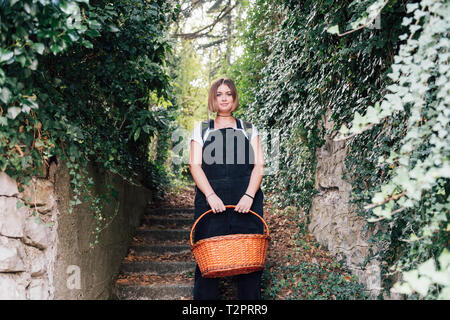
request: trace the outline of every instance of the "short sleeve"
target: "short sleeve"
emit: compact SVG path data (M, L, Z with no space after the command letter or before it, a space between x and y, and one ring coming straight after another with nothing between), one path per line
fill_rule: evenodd
M250 141L255 137L259 135L259 132L257 128L252 123L252 135Z
M191 140L197 141L202 146L203 146L203 142L201 134L201 122L202 121L198 122L193 131L191 136Z

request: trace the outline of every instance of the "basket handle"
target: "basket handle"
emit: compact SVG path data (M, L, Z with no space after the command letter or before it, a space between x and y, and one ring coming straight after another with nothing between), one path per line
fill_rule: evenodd
M197 219L194 223L191 229L190 236L190 243L191 247L194 245L193 240L193 233L196 226L199 221L207 214L213 211L210 209L197 218ZM251 210L248 211L253 214L259 218L263 223L265 227L265 232L268 237L269 235L269 228L267 224L263 218L258 214ZM237 206L235 205L225 205L226 208L234 208Z

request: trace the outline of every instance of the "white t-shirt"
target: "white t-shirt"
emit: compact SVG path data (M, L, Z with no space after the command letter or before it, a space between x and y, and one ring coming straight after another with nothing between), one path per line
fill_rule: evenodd
M201 132L202 131L201 124L202 121L199 121L196 125L193 131L191 136L191 140L197 141L201 146L203 146L203 142ZM250 138L247 136L247 132L243 129L244 125L242 119L239 119L242 129L236 129L238 130L242 130L245 135L249 140L250 141L254 138L259 134L257 129L252 123L252 135ZM208 127L205 132L205 139L207 138L210 131L213 131ZM219 130L217 129L212 129L215 130Z

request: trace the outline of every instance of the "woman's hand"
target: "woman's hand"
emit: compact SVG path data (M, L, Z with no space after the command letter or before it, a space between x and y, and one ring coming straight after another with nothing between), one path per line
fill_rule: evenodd
M216 194L213 194L207 197L207 201L211 208L214 213L222 212L226 210L225 206L222 201Z
M248 213L252 205L253 201L254 200L250 197L246 195L244 195L240 200L238 204L236 205L235 210L235 211L243 213Z

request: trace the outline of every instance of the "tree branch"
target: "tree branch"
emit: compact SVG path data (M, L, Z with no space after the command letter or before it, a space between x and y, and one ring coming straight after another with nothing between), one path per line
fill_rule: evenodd
M211 42L206 44L199 45L199 48L205 49L209 47L217 45L227 40L225 39L227 38L224 38L214 41Z
M178 33L172 34L172 37L180 37L186 39L192 39L204 36L211 32L212 28L226 16L236 7L239 2L236 2L233 6L228 8L228 9L225 7L215 20L210 24L194 32L190 33ZM205 33L201 34L201 32L209 28L210 28L210 30Z
M386 203L392 200L396 200L406 195L406 190L401 193L390 197L389 197L382 201L378 203L371 204L364 207L364 209L368 210Z

